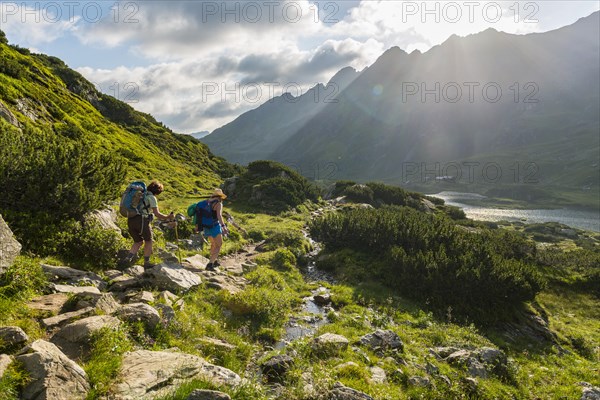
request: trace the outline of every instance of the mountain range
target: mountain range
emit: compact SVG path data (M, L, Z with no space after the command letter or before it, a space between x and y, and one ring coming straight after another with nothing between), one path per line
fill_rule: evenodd
M415 51L409 54L397 47L387 50L375 63L361 71L346 68L337 73L327 85L318 85L299 97L283 94L246 113L202 139L214 153L234 162L243 164L258 159L274 159L294 167L306 176L317 179L379 180L433 191L431 182L447 179L462 185L462 189L530 199L554 195L558 203L592 205L598 202L600 134L600 92L599 11L570 25L550 32L521 35L508 34L491 29L465 37L452 36L443 43L424 53Z

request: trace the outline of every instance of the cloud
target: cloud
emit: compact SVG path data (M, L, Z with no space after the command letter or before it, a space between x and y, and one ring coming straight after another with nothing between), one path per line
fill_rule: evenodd
M151 114L177 131L187 133L202 130L212 130L232 120L239 115L287 91L296 97L320 82L326 82L340 69L350 64L366 65L370 56L365 57L363 53L368 53L367 46L374 56L383 50L377 43L361 43L349 39L341 41L328 41L312 50L305 51L293 46L266 53L239 55L222 54L218 57L174 61L133 68L120 67L108 70L87 67L78 69L84 76L95 83L100 90L129 102L137 109Z
M64 19L63 10L58 7L42 7L40 3L36 3L33 5L28 5L24 3L8 2L0 2L0 24L1 28L8 36L12 42L21 44L19 45L29 48L49 43L67 35L67 34L76 32L82 20L81 16L73 14L68 19Z
M231 53L250 52L286 47L294 43L298 38L318 32L322 23L314 18L317 9L306 0L288 0L276 2L236 1L158 1L134 3L137 8L131 18L133 23L117 23L108 16L98 23L89 25L77 33L83 43L115 46L127 43L131 45L133 51L148 58L164 60L201 58L209 54L217 54L227 51Z

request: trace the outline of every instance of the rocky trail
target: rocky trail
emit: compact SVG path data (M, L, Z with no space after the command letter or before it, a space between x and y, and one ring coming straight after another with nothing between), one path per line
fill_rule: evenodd
M186 307L184 294L202 285L234 294L241 292L250 283L242 276L247 272L260 267L253 261L261 252L263 243L256 243L222 259L218 271L206 271L207 259L199 254L179 260L172 252L159 251L162 263L147 271L137 265L122 270L104 271L101 275L68 267L42 264L43 270L51 282L44 295L31 299L27 306L39 316L40 325L45 331L44 338L32 341L21 328L14 326L0 327L0 342L7 354L0 354L0 379L12 361L20 362L31 378L21 393L21 398L28 400L60 400L85 399L92 389L89 378L81 366L89 360L93 334L104 328L117 329L125 323L142 323L149 328L170 324L178 311ZM285 324L285 335L272 347L266 346L258 351L243 376L196 355L183 353L177 348L155 351L139 348L124 354L118 375L107 399L116 400L151 400L167 395L186 381L200 379L233 389L255 378L266 383L273 399L283 398L281 392L286 375L295 364L297 355L290 344L298 339L307 338L315 356L323 359L336 357L347 350L359 354L368 366L371 384L382 384L390 380L402 380L409 386L429 388L459 383L476 390L480 379L506 375L511 363L503 351L489 347L475 348L437 347L428 349L430 360L449 364L468 371L468 377L454 383L431 362L419 365L405 353L403 340L393 330L393 320L386 325L387 329L379 329L367 322L376 317L374 310L366 308L362 317L373 331L352 342L341 334L325 333L317 336L318 331L332 322L327 317L339 313L332 304L330 291L318 282L336 283L332 277L316 268L314 260L319 251L319 244L311 242L314 250L309 256L308 265L302 270L305 280L315 284L315 288ZM306 372L301 377L305 393L319 400L370 400L369 395L339 383L324 389L315 386L310 373ZM187 400L230 400L229 394L208 390L195 390ZM583 399L600 398L598 388L582 382ZM215 338L205 337L199 339L234 351L235 346ZM403 370L408 364L422 371L419 375L407 376ZM359 368L354 362L341 362L334 370ZM372 362L365 349L375 354L382 361ZM312 213L314 218L327 210L321 209ZM276 349L278 354L263 360Z

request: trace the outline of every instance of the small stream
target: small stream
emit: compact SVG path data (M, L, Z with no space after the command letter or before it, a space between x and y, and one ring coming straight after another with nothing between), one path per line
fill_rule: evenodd
M327 313L334 309L329 305L325 305L326 301L322 301L323 305L319 304L315 300L315 296L321 296L328 298L330 294L329 289L321 286L311 292L311 296L305 297L301 308L297 314L291 317L285 326L285 334L280 341L275 344L274 349L281 349L291 342L300 338L314 335L318 328L328 323ZM335 281L331 275L326 272L317 269L315 259L321 250L321 246L310 237L307 231L304 231L304 236L309 240L313 250L307 255L308 263L301 271L306 281L310 283L319 282L323 282L334 283Z

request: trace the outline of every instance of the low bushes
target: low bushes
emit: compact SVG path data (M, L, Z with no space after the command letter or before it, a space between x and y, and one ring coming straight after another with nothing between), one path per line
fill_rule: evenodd
M482 319L532 299L541 290L542 281L540 276L527 261L532 260L532 246L523 239L509 233L484 230L472 232L457 226L446 217L421 213L406 207L384 207L380 209L355 209L340 213L332 213L314 221L310 228L314 237L325 243L327 251L350 249L369 255L374 260L363 267L370 269L371 276L379 276L384 282L411 297L426 301L434 307L446 308L450 305L458 314Z

